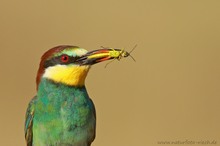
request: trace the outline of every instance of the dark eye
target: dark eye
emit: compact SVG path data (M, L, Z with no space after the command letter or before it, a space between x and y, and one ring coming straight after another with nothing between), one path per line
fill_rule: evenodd
M69 56L66 55L62 55L61 57L61 61L65 63L69 61Z

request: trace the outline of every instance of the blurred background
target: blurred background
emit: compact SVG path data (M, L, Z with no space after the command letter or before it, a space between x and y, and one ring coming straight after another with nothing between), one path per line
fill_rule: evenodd
M209 1L205 0L132 0L111 0L107 1L99 0L88 1L80 0L68 0L62 1L58 0L48 1L43 0L31 1L26 0L16 1L10 1L2 0L0 7L0 79L0 145L11 146L17 145L21 146L25 144L23 128L26 109L29 101L36 94L35 85L35 78L41 55L47 50L55 46L64 44L77 45L88 50L98 49L102 46L117 48L125 48L128 52L137 44L137 48L131 53L137 62L128 57L119 61L114 61L105 68L106 62L93 66L87 78L86 85L90 96L96 105L97 113L97 136L92 146L156 146L161 141L203 141L207 140L220 142L220 32L220 1L216 0Z

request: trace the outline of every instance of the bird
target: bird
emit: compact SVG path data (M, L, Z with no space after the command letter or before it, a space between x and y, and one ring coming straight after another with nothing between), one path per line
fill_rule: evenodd
M102 61L114 59L105 55L93 55L105 53L109 50L97 50L90 53L86 50L77 46L67 45L62 45L51 48L42 55L36 78L36 87L37 93L31 100L28 105L26 112L24 129L26 144L28 146L90 146L94 140L96 135L96 112L94 104L87 92L85 85L85 80L91 66Z

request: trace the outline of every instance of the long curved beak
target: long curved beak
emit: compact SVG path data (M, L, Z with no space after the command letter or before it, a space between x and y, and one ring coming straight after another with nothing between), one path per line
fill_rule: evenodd
M103 48L105 49L100 49L91 51L82 56L78 59L77 58L77 63L78 61L80 65L91 65L101 62L113 59L115 58L114 55L112 55L113 50L108 48ZM119 49L114 49L114 53L120 53L121 50Z

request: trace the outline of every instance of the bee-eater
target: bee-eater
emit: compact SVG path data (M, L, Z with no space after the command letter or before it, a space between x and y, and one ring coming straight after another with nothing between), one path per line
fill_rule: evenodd
M37 86L37 94L30 102L26 112L25 131L25 137L27 146L90 146L95 137L96 125L96 114L94 105L92 101L89 97L85 87L85 79L90 68L90 66L96 63L111 59L111 56L106 55L106 52L111 51L108 49L103 49L105 53L104 55L98 55L104 52L96 50L88 54L85 49L74 46L65 46L58 46L51 49L44 53L44 54L41 58L36 80Z

